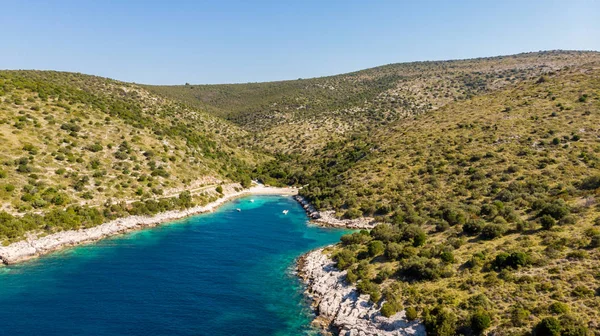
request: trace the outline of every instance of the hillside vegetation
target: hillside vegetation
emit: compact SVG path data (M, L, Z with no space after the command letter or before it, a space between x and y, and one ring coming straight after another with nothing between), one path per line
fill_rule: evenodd
M404 307L425 319L429 332L434 335L468 334L489 331L497 335L526 334L547 324L563 326L561 335L586 335L600 330L600 206L597 200L600 189L600 62L563 70L515 85L500 91L449 104L433 112L397 122L384 129L331 144L306 159L291 156L258 172L269 178L276 175L288 183L306 184L301 193L320 209L336 209L341 217L375 216L381 224L373 230L345 236L333 252L340 268L348 270L348 280L354 283L375 302L386 300L382 311L390 315Z
M600 54L595 52L552 51L471 60L393 64L343 75L281 82L221 85L140 86L86 75L52 72L0 71L0 198L4 212L0 212L0 241L21 240L28 231L48 232L96 225L112 218L188 207L217 196L220 181L240 182L247 187L252 176L268 184L304 186L300 193L320 210L334 210L340 218L374 217L379 224L375 229L348 234L330 251L340 269L347 270L347 279L379 305L384 316L406 309L408 318L422 318L430 335L480 334L509 335L600 335L600 119ZM184 189L201 191L196 198Z
M473 96L505 87L568 66L576 65L600 59L599 53L583 52L550 51L497 57L452 61L401 63L383 66L341 75L327 77L263 83L215 85L147 86L149 90L203 109L232 121L244 129L255 132L253 144L257 147L280 153L305 154L320 148L329 142L343 139L353 133L375 130L401 118L417 115L439 108L451 102L468 99Z
M112 201L132 201L178 195L181 190L215 184L222 180L243 181L248 185L250 168L265 157L237 148L246 132L227 122L198 110L185 107L181 104L155 95L138 86L97 77L70 73L27 71L0 71L0 193L1 209L11 214L42 213L52 209L61 209L71 206L97 206ZM12 239L19 238L24 231L19 228L22 224L11 222L11 228L0 233Z

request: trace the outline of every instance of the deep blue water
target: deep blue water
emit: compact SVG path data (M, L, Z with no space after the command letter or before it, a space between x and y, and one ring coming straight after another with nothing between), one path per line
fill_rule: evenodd
M19 265L0 268L0 335L299 335L316 333L310 328L311 314L307 301L302 294L302 285L293 274L294 260L305 251L337 241L344 231L317 227L309 224L302 208L292 198L273 196L255 196L238 199L223 206L213 213L201 215L173 223L104 240L94 244L69 249ZM284 209L290 210L287 215L281 214Z

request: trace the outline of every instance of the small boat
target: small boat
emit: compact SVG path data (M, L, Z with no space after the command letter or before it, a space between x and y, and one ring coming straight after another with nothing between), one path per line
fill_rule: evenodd
M251 199L250 202L253 203L254 201L254 199Z
M290 211L286 210L283 210L282 213L284 214L286 214Z
M241 209L239 208L237 208L236 211L241 212Z

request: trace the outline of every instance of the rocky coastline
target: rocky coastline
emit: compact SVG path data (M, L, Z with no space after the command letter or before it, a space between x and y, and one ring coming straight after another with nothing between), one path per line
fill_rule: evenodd
M360 295L355 287L347 283L345 279L346 272L336 269L334 261L327 256L322 248L307 253L298 259L297 268L298 274L307 287L306 294L312 300L314 309L317 316L314 321L314 325L331 334L346 336L373 336L378 335L385 336L426 335L425 328L419 321L407 321L404 310L388 318L380 314L378 308L368 301L368 295Z
M280 188L268 187L260 185L239 191L235 189L234 185L226 185L223 189L223 196L215 201L203 206L198 206L182 210L174 210L165 212L152 216L130 216L113 220L91 228L63 231L40 237L34 234L29 234L25 240L19 241L6 246L0 246L0 260L7 265L21 262L65 248L93 242L111 236L145 228L156 226L162 223L184 218L189 216L213 211L226 202L238 197L254 194L273 195L297 195L297 188Z
M312 204L302 196L297 195L293 198L300 203L307 213L307 215L311 218L312 222L322 226L355 229L371 229L375 227L377 223L375 222L374 218L368 217L363 217L355 219L340 219L335 216L335 211L317 211Z

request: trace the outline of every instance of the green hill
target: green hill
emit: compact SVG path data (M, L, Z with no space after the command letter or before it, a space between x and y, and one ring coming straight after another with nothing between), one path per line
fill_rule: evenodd
M491 319L491 330L498 335L525 334L543 318L555 316L565 327L599 331L600 249L600 208L597 202L600 178L600 62L559 71L511 86L499 91L448 104L433 112L393 123L389 127L334 143L302 159L291 156L258 172L269 178L284 176L284 182L306 185L301 191L317 208L337 210L341 217L375 216L382 224L370 233L358 233L344 237L334 253L340 267L350 271L348 278L377 301L383 296L389 303L384 308L390 313L402 307L413 307L429 319L428 330L435 330L445 323L469 329L472 317L482 312Z
M77 205L99 206L108 201L136 200L178 195L181 190L211 185L221 180L245 181L252 166L266 157L238 148L247 132L229 123L197 109L189 108L177 102L157 96L138 86L98 77L70 73L31 71L0 71L0 193L1 209L11 214L26 213L43 213L51 209Z
M441 107L451 102L464 100L479 94L489 92L569 66L577 65L600 59L600 54L595 52L563 51L551 51L496 57L454 61L405 63L393 64L336 76L278 82L216 85L146 86L148 90L186 103L227 119L247 130L255 132L255 146L279 152L292 153L305 153L321 147L328 142L342 139L353 133L370 131L382 127L398 119L421 114Z

